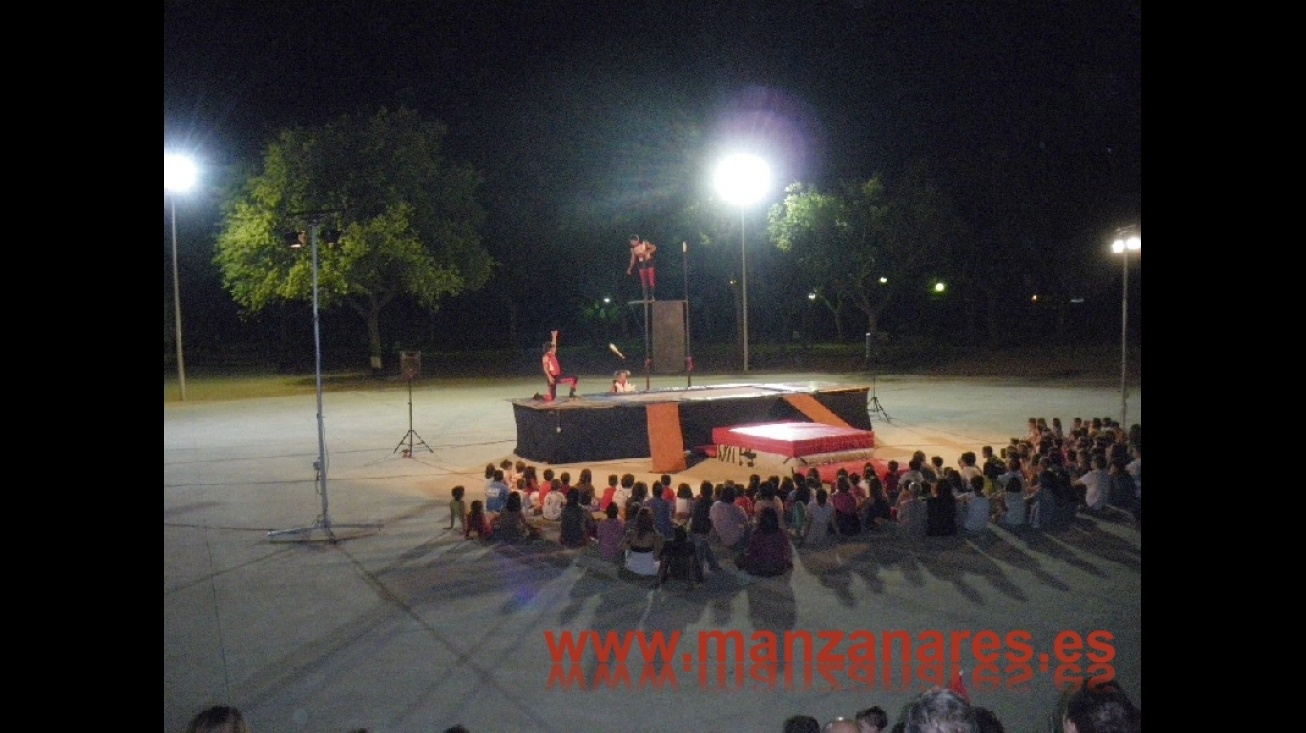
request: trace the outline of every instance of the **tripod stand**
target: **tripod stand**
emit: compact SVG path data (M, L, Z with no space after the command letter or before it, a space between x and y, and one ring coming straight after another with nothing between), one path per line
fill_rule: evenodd
M407 441L407 448L404 450L403 457L411 458L413 454L413 450L415 442L424 447L433 454L434 450L421 438L412 427L413 423L412 412L412 384L413 380L410 375L407 381L408 385L408 397L409 431L402 437L392 454L399 451Z
M871 395L868 404L868 414L878 416L887 422L891 422L892 419L878 399L876 392L876 377L873 373L872 378L872 384Z

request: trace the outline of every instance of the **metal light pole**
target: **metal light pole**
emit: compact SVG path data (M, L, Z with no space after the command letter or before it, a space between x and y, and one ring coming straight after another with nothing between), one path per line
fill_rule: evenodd
M749 331L748 316L749 312L748 303L748 273L746 259L745 213L741 206L741 270L742 292L742 334L743 372L749 372Z
M724 159L718 166L715 181L718 192L729 202L740 207L741 227L742 344L743 352L743 371L749 372L748 291L745 224L747 207L761 199L770 187L770 172L768 164L758 156L750 154L736 154Z
M180 299L178 253L176 219L176 195L190 189L194 184L197 177L197 168L193 161L183 156L165 153L165 190L169 192L172 250L172 272L176 352L181 401L186 401L186 388Z
M312 217L308 239L311 250L312 276L312 306L315 352L317 427L319 450L318 457L314 464L317 488L321 502L321 513L312 525L296 528L270 531L267 536L272 540L287 537L309 540L324 539L331 542L338 540L332 528L379 529L382 525L378 523L350 524L333 524L329 511L324 418L323 409L323 382L319 308L319 275L318 242L321 211ZM304 243L302 231L291 245L292 249L302 247ZM333 235L327 238L332 241L339 236ZM321 529L322 535L314 534Z
M1141 254L1141 230L1135 227L1125 227L1117 230L1115 239L1112 245L1112 252L1121 255L1123 276L1122 281L1121 342L1121 398L1120 421L1121 428L1127 430L1127 331L1128 309L1129 267L1129 255L1132 251Z

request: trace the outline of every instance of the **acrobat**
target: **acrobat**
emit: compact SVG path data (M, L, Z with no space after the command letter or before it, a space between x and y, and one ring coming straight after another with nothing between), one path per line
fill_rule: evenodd
M656 282L653 256L657 249L656 245L646 239L641 239L639 235L632 235L630 239L630 259L626 274L630 275L636 267L639 271L639 276L646 300L655 300L654 291Z

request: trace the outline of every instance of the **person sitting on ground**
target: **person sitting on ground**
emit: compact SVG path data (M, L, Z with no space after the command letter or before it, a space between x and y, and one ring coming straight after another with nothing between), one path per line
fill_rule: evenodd
M698 558L694 544L691 540L684 525L675 525L672 540L663 543L659 556L660 564L657 586L661 586L669 580L678 577L686 580L691 590L695 584L704 582L704 572Z
M224 705L217 705L208 708L195 715L187 725L186 733L250 733L251 730L240 710L236 707Z
M1116 681L1092 684L1090 680L1086 680L1077 687L1069 687L1063 695L1059 708L1062 733L1139 733L1141 729L1141 710L1135 707Z
M491 483L486 486L486 496L484 508L487 514L492 516L502 512L511 492L509 487L504 481L504 472L500 469L495 469Z
M688 523L690 539L694 544L700 566L706 566L713 572L720 572L721 568L712 549L710 539L712 529L711 508L714 502L714 491L712 483L707 480L700 482L699 495L694 502L690 518Z
M942 457L937 455L930 458L928 464L922 464L922 471L928 480L933 474L934 478L932 484L934 485L945 476L944 468L946 463Z
M540 515L543 519L550 521L559 521L562 515L562 511L567 502L567 493L563 486L561 478L554 478L551 482L547 495L543 497Z
M450 517L448 529L453 529L456 525L460 525L464 532L466 528L465 521L466 506L464 501L465 487L461 485L456 485L451 492L451 500L449 504L450 513Z
M631 523L637 515L640 509L646 507L649 495L648 485L643 482L635 482L625 506L625 510L623 514L627 522Z
M886 494L891 507L896 505L901 488L901 475L899 462L895 460L890 460L887 464L887 471L883 482Z
M609 503L605 512L606 518L598 523L595 531L597 538L600 557L614 563L622 563L624 559L623 541L626 533L626 524L620 517L619 507L614 503Z
M1128 464L1123 460L1115 460L1110 467L1110 488L1108 492L1108 505L1135 516L1135 511L1137 503L1136 499L1138 492L1137 484L1128 469Z
M970 491L959 498L959 503L966 506L965 517L961 524L961 529L968 532L978 532L987 528L990 517L990 499L982 493L986 479L981 475L976 475L970 479Z
M784 503L777 495L775 488L775 484L768 480L760 485L754 507L754 516L756 518L763 508L768 507L774 508L780 520L782 530L786 527L783 517L784 511Z
M926 536L951 536L957 534L957 501L948 482L941 481L933 486L933 493L926 501Z
M598 502L596 496L596 489L593 483L592 471L588 468L583 468L580 473L578 481L574 488L579 492L581 505L585 507L591 512L598 511Z
M757 528L751 535L747 549L744 554L736 559L738 567L749 574L766 577L780 575L792 568L792 546L787 534L780 528L778 511L770 506L765 506L759 511Z
M753 501L756 495L757 486L760 484L760 477L756 474L751 475L747 484L742 488L736 487L734 503L742 508L750 521L754 519L754 505Z
M887 733L889 726L887 713L880 706L873 706L857 712L855 718L861 733Z
M659 570L659 558L663 542L661 535L655 530L652 514L648 507L640 507L623 540L623 549L625 553L625 569L639 576L656 577Z
M474 536L478 539L487 540L491 538L492 530L482 500L475 500L471 502L466 519L464 531L464 538L468 539Z
M1107 457L1103 454L1099 453L1091 457L1091 469L1071 483L1083 491L1082 501L1088 512L1092 514L1098 514L1106 507L1110 484L1110 475L1107 469Z
M903 710L902 717L905 733L977 733L977 722L970 704L959 694L949 689L934 688L917 696Z
M633 521L644 496L635 501L635 488L636 480L633 474L627 473L621 476L615 500L621 508L623 520L629 523ZM631 506L634 501L636 506Z
M837 478L835 491L830 500L834 510L834 521L839 535L843 537L853 537L861 534L862 528L862 523L857 511L857 502L851 491L851 485L849 479L845 474Z
M677 496L675 504L674 521L678 524L684 524L688 522L692 514L695 499L693 489L689 483L681 482L677 489Z
M653 516L655 528L664 540L670 540L674 532L674 503L666 501L661 489L663 485L659 483L654 485L651 495L643 505L649 508Z
M869 490L870 496L864 506L863 514L865 528L871 530L878 530L890 522L892 518L892 512L882 483L879 478L872 473L869 479Z
M520 495L514 492L509 496L503 512L497 515L491 522L494 540L512 543L537 539L541 538L541 533L539 529L528 522L523 512Z
M810 514L811 490L804 481L797 484L790 494L789 504L791 517L789 528L791 539L800 547L804 542L810 521Z
M541 515L548 496L555 489L555 472L550 468L543 470L542 476L542 480L539 485L538 490L534 495L533 500L533 512L531 503L526 503L525 508L528 514ZM525 499L529 497L522 497Z
M834 507L829 501L828 492L823 488L816 488L813 501L809 503L808 510L809 516L802 539L802 546L807 547L823 547L829 545L835 536L834 521Z
M496 469L494 463L487 463L485 467L483 490L483 496L488 496L488 489L495 480L494 473Z
M595 524L593 516L588 507L583 506L580 501L580 492L574 489L566 493L566 503L562 510L560 521L560 544L565 547L578 548L587 547L595 530Z
M720 542L731 552L742 552L747 546L748 535L751 530L749 521L742 507L735 503L736 496L734 484L725 484L719 499L713 503L710 509L710 520Z
M784 721L782 733L821 733L821 727L819 722L816 718L806 715L792 715Z
M924 497L927 490L924 485L919 482L912 482L901 492L897 509L896 517L900 535L909 538L917 538L926 536L927 524L927 510Z
M598 511L602 512L606 512L609 505L614 503L618 489L619 479L616 474L610 474L608 477L607 485L603 490L598 502ZM618 512L621 508L621 504L618 504Z

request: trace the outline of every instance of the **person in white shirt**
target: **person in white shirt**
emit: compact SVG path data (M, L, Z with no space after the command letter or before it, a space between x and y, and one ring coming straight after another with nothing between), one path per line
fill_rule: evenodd
M1084 503L1090 511L1096 512L1105 508L1110 482L1110 477L1107 468L1107 461L1105 455L1097 454L1092 457L1092 469L1071 483L1078 487L1083 487L1084 491L1083 499Z
M970 492L961 495L958 499L958 503L966 505L966 512L961 527L963 531L974 532L981 531L986 528L990 519L991 509L990 499L983 493L984 479L981 475L970 479Z
M630 372L627 370L619 370L615 372L612 387L612 393L629 393L637 391L635 385L629 381Z

